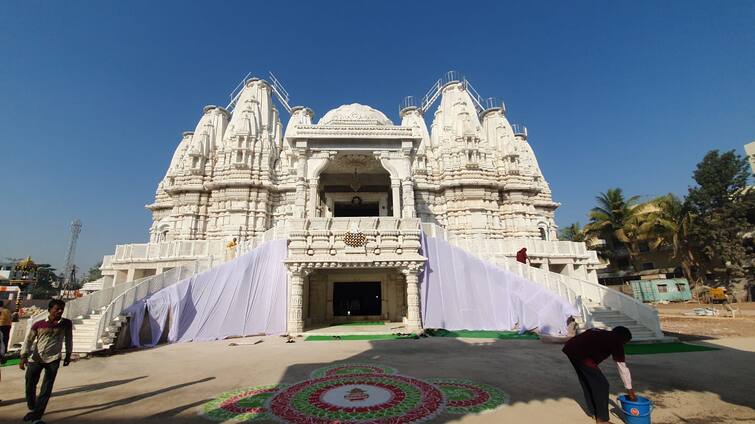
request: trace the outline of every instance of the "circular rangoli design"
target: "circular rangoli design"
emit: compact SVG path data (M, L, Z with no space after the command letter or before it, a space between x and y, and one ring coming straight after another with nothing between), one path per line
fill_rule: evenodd
M442 411L444 406L444 396L438 388L424 381L406 376L385 374L351 374L347 375L333 375L306 381L288 387L270 399L268 407L272 416L282 422L293 423L321 424L337 422L343 424L357 423L362 424L406 424L420 422L431 418Z
M224 393L201 407L200 414L210 420L222 422L244 422L277 420L286 423L324 424L328 423L351 424L406 424L417 423L431 418L440 413L465 414L489 411L508 403L508 395L496 387L464 379L440 378L424 380L396 374L397 370L388 366L366 363L339 363L313 370L310 379L293 385L273 385L252 387Z
M398 371L391 367L374 364L352 363L342 363L316 369L311 373L310 378L320 378L328 376L362 374L394 374Z
M202 405L201 415L213 421L226 422L247 422L264 419L270 419L265 404L270 398L286 385L270 385L266 386L257 386L224 393L215 399Z
M460 414L477 413L494 409L507 403L508 399L507 395L499 389L492 386L463 379L441 378L428 379L443 392L446 398L446 411L455 414Z

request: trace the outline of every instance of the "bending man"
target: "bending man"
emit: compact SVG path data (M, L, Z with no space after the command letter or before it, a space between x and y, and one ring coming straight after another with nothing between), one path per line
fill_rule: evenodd
M610 355L616 363L618 367L619 374L631 400L636 401L636 396L632 388L631 375L625 363L624 345L630 341L632 337L630 330L622 326L617 326L611 331L596 329L590 329L574 337L568 341L562 350L568 357L576 372L585 395L587 409L589 414L599 423L609 423L608 401L609 391L609 384L598 365Z

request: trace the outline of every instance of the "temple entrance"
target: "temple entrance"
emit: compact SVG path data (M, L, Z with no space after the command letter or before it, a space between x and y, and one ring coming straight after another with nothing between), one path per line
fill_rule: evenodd
M334 202L334 208L333 213L335 217L356 217L379 216L379 202L363 202L359 196L355 196L351 202Z
M367 321L402 322L407 312L406 285L404 275L394 269L333 269L329 270L317 270L308 276L304 289L303 315L305 322L305 328L320 327L348 323L355 323Z
M391 194L390 175L372 155L346 153L342 153L330 162L320 174L318 180L318 204L319 216L326 217L360 217L389 216L393 215L393 203Z
M333 298L333 312L334 316L381 316L381 308L382 304L381 295L381 284L378 280L377 282L340 282L334 283Z

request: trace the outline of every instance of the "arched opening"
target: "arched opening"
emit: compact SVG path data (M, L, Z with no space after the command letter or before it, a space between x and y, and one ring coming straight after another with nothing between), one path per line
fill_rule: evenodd
M168 240L168 235L170 227L170 225L169 224L165 222L161 222L157 227L157 229L155 237L155 241L159 243L159 242L163 242Z
M327 165L320 175L318 181L318 188L320 203L319 208L323 217L351 217L388 216L392 215L393 207L391 199L390 175L372 155L360 154L340 154Z
M547 240L547 233L545 228L543 227L539 227L540 239L543 240Z

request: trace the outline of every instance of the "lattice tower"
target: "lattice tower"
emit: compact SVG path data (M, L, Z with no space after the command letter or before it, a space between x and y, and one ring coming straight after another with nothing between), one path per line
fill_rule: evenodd
M82 223L78 218L71 223L71 236L66 259L64 273L64 288L68 288L73 283L72 278L77 241L81 231Z

